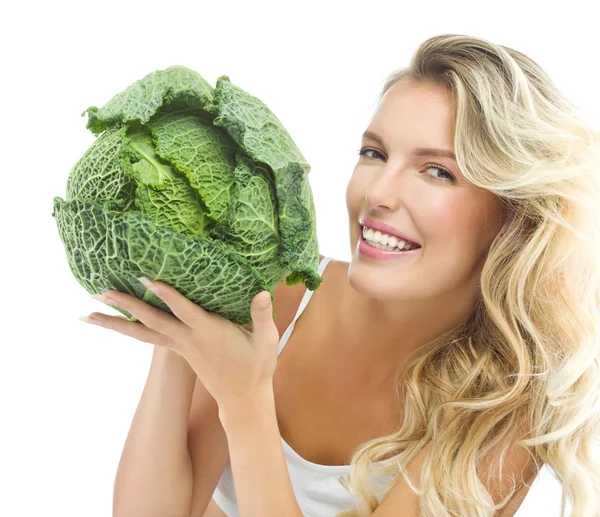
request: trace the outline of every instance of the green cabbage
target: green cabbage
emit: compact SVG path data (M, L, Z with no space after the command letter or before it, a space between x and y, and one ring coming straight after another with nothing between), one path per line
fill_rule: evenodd
M219 77L214 90L198 73L181 66L176 66L149 74L112 98L105 106L87 108L87 128L99 136L72 169L67 181L66 201L55 196L53 212L72 273L80 284L92 294L112 289L130 294L168 312L172 312L163 301L144 288L137 278L142 276L166 282L200 306L248 329L251 323L250 302L262 289L271 292L284 278L288 286L303 282L309 290L316 290L323 279L317 272L319 258L314 204L308 177L310 167L281 123L262 101L233 85L227 76ZM122 308L114 307L133 321L137 319Z

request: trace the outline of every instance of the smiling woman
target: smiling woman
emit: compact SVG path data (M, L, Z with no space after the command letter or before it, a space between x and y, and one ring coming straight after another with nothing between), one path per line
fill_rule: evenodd
M583 118L532 60L512 49L467 36L443 35L428 39L417 50L408 68L390 75L363 138L361 151L346 189L352 256L349 264L321 255L316 273L323 281L319 289L280 284L275 295L276 322L267 311L253 313L253 333L241 335L226 322L195 315L186 328L168 319L180 331L179 348L189 365L172 356L157 353L123 456L117 491L118 515L190 515L194 517L332 517L536 517L521 506L540 472L552 471L558 481L549 488L573 504L572 517L599 517L600 467L590 452L600 433L600 134L582 123ZM272 382L252 383L273 373ZM207 385L194 384L194 371ZM155 307L146 321L160 317ZM120 304L136 303L121 296ZM407 242L419 246L406 252Z
M589 452L600 435L600 329L599 310L600 135L582 122L585 118L556 88L538 64L518 51L480 39L458 35L442 35L428 39L416 50L409 67L389 75L373 116L363 134L359 157L346 191L353 256L346 273L349 288L341 290L339 327L343 329L343 352L366 370L376 371L378 381L393 380L401 422L395 433L373 439L354 449L348 486L357 509L338 513L337 517L377 516L526 516L517 510L541 467L551 468L563 487L564 501L573 504L573 515L597 516L600 493L600 467ZM389 479L387 497L378 503L367 472ZM397 251L403 237L422 246L409 254ZM378 462L387 456L397 459L393 465Z

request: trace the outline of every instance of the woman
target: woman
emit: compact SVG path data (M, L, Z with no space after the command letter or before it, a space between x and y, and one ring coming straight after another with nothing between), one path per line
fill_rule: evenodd
M472 37L445 34L426 40L417 50L408 68L389 76L375 113L362 138L360 155L346 191L352 256L350 264L321 256L322 285L314 292L282 282L275 291L275 321L267 324L255 307L252 317L261 336L273 335L268 324L277 330L277 364L271 381L280 442L259 404L246 411L221 404L215 379L205 381L198 362L168 348L175 348L157 329L157 310L136 299L113 291L116 301L147 325L98 314L104 326L156 345L150 373L123 452L115 486L115 515L186 515L212 517L243 515L416 517L469 516L534 517L517 511L541 468L553 469L576 516L599 516L600 468L591 450L600 433L599 274L600 139L535 62L515 50ZM167 303L184 304L165 284L159 283ZM417 249L397 252L409 240Z

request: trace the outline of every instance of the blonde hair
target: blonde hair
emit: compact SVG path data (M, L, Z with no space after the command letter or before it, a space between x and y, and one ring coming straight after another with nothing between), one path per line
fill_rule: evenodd
M538 468L547 463L562 485L561 517L565 517L567 497L575 517L600 517L600 464L592 456L600 431L600 132L571 104L536 63L518 51L477 38L460 35L441 35L425 40L414 53L408 68L390 74L379 99L400 79L441 86L451 93L454 102L455 152L460 170L470 182L497 195L503 206L503 226L490 246L480 279L481 294L473 311L456 327L418 348L396 377L396 398L403 423L396 433L369 441L354 450L348 480L339 480L351 493L356 509L340 512L337 517L371 516L379 503L369 476L391 477L378 496L383 497L401 475L420 499L421 516L491 517L522 485L512 477L513 492L497 506L483 483L500 477L505 456L516 443L524 447ZM429 449L418 480L407 478L406 465L427 445ZM485 459L492 465L487 479L481 479L477 466Z

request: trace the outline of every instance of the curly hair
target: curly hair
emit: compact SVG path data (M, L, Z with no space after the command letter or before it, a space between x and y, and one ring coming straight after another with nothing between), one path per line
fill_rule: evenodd
M369 476L389 478L382 489L385 494L401 476L419 497L423 517L490 517L507 503L518 487L497 506L483 482L500 477L505 456L514 443L523 446L538 467L546 463L562 485L561 517L568 499L575 517L600 517L600 464L593 454L600 432L600 130L561 93L538 64L520 52L473 37L445 33L422 42L407 67L388 75L379 99L400 79L443 87L452 95L456 161L465 179L496 194L502 203L502 227L489 249L480 279L481 294L473 310L459 325L418 348L395 377L396 399L403 422L398 432L363 443L353 451L349 477L339 481L351 494L356 508L339 513L336 517L368 517L380 505ZM427 446L429 450L418 480L410 480L405 466ZM477 467L484 458L491 461L487 478L482 480Z

